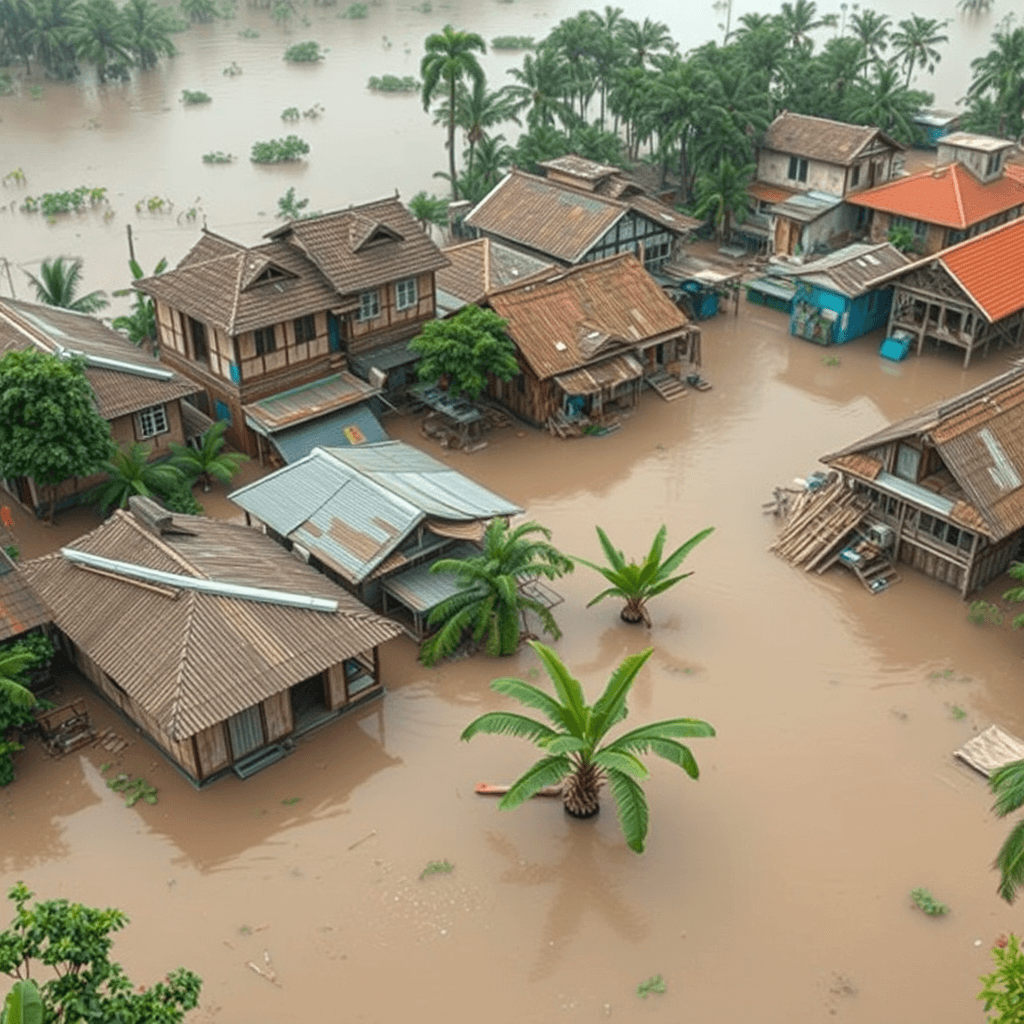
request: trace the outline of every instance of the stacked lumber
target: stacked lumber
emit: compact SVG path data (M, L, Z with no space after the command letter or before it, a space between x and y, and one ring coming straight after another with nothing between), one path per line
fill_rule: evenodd
M823 562L862 520L870 509L866 498L847 489L839 477L819 490L806 492L792 501L789 517L776 540L769 548L794 565L810 571Z

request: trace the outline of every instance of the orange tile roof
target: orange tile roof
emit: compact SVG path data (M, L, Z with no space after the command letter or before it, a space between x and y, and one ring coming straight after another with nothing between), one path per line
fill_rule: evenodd
M797 194L797 191L780 186L772 185L755 180L748 185L748 193L755 198L770 203L782 202Z
M993 182L982 184L961 164L952 164L944 167L926 170L847 197L849 203L946 227L963 230L997 214L1024 204L1024 168L1010 172Z
M938 260L972 298L990 322L994 323L1024 308L1024 276L1020 269L1024 262L1024 218L1018 218L939 253Z

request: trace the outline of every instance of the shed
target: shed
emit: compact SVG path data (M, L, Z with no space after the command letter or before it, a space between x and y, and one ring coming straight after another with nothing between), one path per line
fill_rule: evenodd
M926 147L936 149L943 138L959 128L960 115L953 111L937 109L923 109L913 116L913 124L924 134Z

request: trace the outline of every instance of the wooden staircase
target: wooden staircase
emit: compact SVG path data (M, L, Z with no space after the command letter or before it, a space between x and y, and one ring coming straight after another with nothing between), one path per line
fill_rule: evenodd
M664 371L660 371L645 378L646 382L666 401L673 401L686 395L687 390L684 384L677 378Z
M868 591L872 593L877 593L898 582L900 577L889 559L885 554L879 553L868 565L862 566L856 565L851 567Z

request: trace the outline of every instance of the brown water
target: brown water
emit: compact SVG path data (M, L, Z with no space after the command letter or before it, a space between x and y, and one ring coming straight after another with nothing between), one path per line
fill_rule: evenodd
M622 656L650 642L657 651L634 689L636 721L688 714L714 722L720 735L692 743L703 773L698 784L659 760L647 787L652 821L647 854L639 858L624 847L610 802L595 822L570 822L554 801L537 801L509 815L472 791L477 780L508 781L530 762L527 744L507 738L457 739L469 719L498 703L486 687L494 675L534 671L531 652L501 662L480 657L425 670L405 639L383 651L387 697L300 742L296 754L244 783L230 778L196 794L146 742L136 741L118 758L93 748L51 763L34 748L21 757L19 782L0 792L0 887L22 878L39 893L122 907L134 922L117 945L133 977L147 983L179 963L197 970L206 982L194 1021L491 1022L495 1024L645 1019L802 1024L830 1020L951 1024L983 1019L975 997L993 937L1019 925L1019 916L997 899L990 861L1008 825L991 817L986 784L949 753L991 721L1024 733L1019 689L1021 638L1008 629L972 627L955 592L910 573L889 592L871 596L844 570L807 576L767 553L776 525L759 508L774 486L813 470L816 458L923 404L982 380L1007 364L999 354L962 373L955 356L928 355L895 365L877 359L877 337L832 350L840 365L825 365L822 349L787 337L782 316L743 304L740 318L723 315L705 324L706 371L715 389L668 405L651 394L616 435L565 442L508 428L473 456L430 450L526 507L567 551L596 557L595 523L634 555L663 521L675 542L710 524L717 532L690 557L694 576L654 603L651 632L622 625L613 606L584 607L599 583L585 568L559 582L560 652L593 694ZM128 807L104 785L99 767L113 760L159 787L159 804ZM924 885L953 908L948 918L930 919L909 904L909 889ZM659 972L668 992L642 1002L636 984ZM423 445L415 421L391 419L391 433ZM95 715L127 737L135 734L94 698ZM418 880L429 860L454 863L453 873Z

